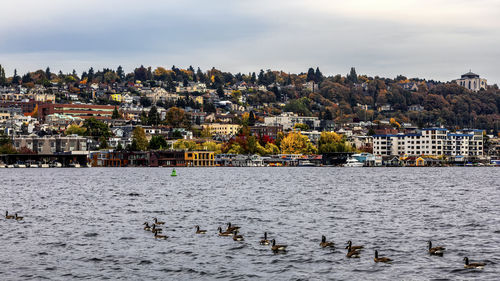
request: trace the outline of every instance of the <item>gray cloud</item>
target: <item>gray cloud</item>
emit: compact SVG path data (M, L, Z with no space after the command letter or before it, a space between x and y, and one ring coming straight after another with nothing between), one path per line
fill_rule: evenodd
M54 5L46 7L34 0L21 0L21 4L17 1L9 1L6 10L0 11L0 62L10 71L17 67L21 72L50 66L54 70L70 71L74 68L80 72L90 67L115 67L121 63L129 72L137 65L166 66L200 66L204 69L215 67L234 72L246 72L269 68L293 72L306 71L309 66L318 66L327 74L347 73L351 66L356 66L359 73L391 77L401 74L414 77L442 80L454 79L470 68L494 83L500 82L500 70L495 67L500 58L500 22L498 1L482 0L477 2L444 0L428 1L363 0L350 2L321 0L311 1L290 0L264 1L143 1L139 4L135 1L68 1L54 0ZM23 13L18 11L23 4Z

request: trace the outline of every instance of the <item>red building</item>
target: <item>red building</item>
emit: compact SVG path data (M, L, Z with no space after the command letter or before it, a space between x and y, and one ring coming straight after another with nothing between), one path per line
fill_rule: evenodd
M107 105L99 105L77 104L41 104L38 108L38 118L43 121L45 120L45 116L50 115L56 113L63 115L69 115L74 117L78 117L83 119L87 119L93 117L97 119L106 120L111 119L115 106Z

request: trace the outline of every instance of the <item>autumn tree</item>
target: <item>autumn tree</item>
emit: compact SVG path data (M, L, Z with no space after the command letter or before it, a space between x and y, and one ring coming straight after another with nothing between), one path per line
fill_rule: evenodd
M292 131L285 136L281 141L281 152L285 154L313 154L317 153L317 149L310 141L308 137L303 135L299 132Z
M353 151L353 149L343 136L334 132L327 132L325 131L321 133L320 138L318 142L318 149L319 153L344 152L348 152Z
M166 117L165 119L167 123L168 124L174 127L178 127L182 125L184 121L185 117L185 112L183 109L176 107L171 107L166 113Z
M64 132L65 135L71 135L75 134L80 136L84 136L86 132L86 128L78 126L78 125L73 124L69 126Z
M140 126L136 126L138 127L135 127L132 133L132 145L131 147L133 151L144 151L148 149L148 143L149 145L144 129Z

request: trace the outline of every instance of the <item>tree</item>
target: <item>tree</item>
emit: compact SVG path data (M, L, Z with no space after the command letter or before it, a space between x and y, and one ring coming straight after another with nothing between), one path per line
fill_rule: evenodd
M119 142L115 150L120 151L124 150L123 149L122 143L120 142Z
M101 137L100 140L99 148L101 149L105 149L109 148L108 141L107 143L107 138L103 137Z
M147 150L148 146L148 142L144 129L140 126L136 126L138 127L135 127L132 133L132 150L135 151L143 151Z
M347 80L353 83L357 83L358 81L358 79L356 71L354 67L351 67L350 73L347 76Z
M0 66L0 86L2 86L6 84L6 79L5 70L2 66L1 64Z
M313 154L317 153L317 149L310 141L308 137L303 135L299 132L292 131L286 136L281 140L281 152L285 154Z
M161 150L169 147L164 137L159 135L153 135L149 143L149 149L158 150L158 149Z
M317 67L315 73L315 81L316 83L320 83L323 79L324 78L320 70L319 71L319 67Z
M17 151L11 143L7 143L0 146L0 154L15 154L19 153Z
M319 139L318 144L318 149L319 153L342 152L350 152L354 150L349 143L347 143L344 137L334 132L322 132Z
M307 131L309 130L309 126L306 124L301 123L297 123L294 125L294 129L300 129L300 131Z
M316 79L316 77L315 72L313 68L309 68L308 71L306 79L307 82L311 81L315 81Z
M14 69L14 75L12 80L12 84L19 84L20 80L20 78L17 74L17 69Z
M248 125L250 126L254 126L256 122L256 118L254 112L252 111L254 110L250 111L248 119Z
M75 134L80 136L84 136L86 132L86 128L78 126L73 124L74 125L71 125L64 131L65 135L71 135Z
M125 77L125 74L121 65L119 66L118 67L116 73L120 81L123 81Z
M107 124L92 117L93 118L86 119L84 122L83 126L86 130L86 135L92 137L96 140L100 139L102 137L108 138L111 136L111 132Z
M166 117L165 119L167 123L168 124L174 127L179 127L184 122L185 116L185 112L183 109L176 107L171 107L166 113Z
M45 71L45 75L47 80L51 80L51 74L50 69L48 66Z
M120 119L122 118L121 114L118 111L117 107L115 105L115 107L112 114L112 119Z
M152 106L148 114L148 122L147 120L148 125L156 125L156 126L161 122L160 118L160 114L159 114L156 106Z

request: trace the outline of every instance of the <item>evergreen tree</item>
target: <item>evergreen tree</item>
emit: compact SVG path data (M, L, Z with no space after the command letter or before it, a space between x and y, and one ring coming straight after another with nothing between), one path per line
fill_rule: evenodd
M221 85L217 88L217 93L220 99L221 97L221 99L224 98L224 91Z
M118 111L117 107L115 105L115 107L112 114L112 119L118 119L122 118L122 117Z
M12 80L12 84L17 84L15 85L19 84L20 77L17 75L17 69L14 70L14 75Z
M6 81L5 71L3 67L2 66L1 64L0 66L0 85L5 85Z
M253 109L252 112L251 110L249 114L248 125L250 126L254 126L256 122L256 118Z
M125 74L121 65L119 65L117 69L116 73L118 76L120 81L123 81L125 77Z
M250 82L253 84L255 84L256 80L256 73L254 72L253 71L251 77Z
M265 84L265 80L264 71L261 69L258 76L258 84L263 85Z
M306 80L307 82L312 81L316 81L316 79L315 72L313 68L309 68L308 71Z
M323 78L324 78L320 70L319 71L319 67L316 68L315 77L315 82L318 83L322 82Z
M47 80L51 80L51 74L50 69L48 66L45 71L45 75Z
M157 108L156 106L152 106L148 114L147 120L148 125L157 125L159 124L161 120L160 121L160 116L157 110Z
M354 67L351 67L350 73L347 76L347 80L353 83L357 83L358 81L358 79L356 71Z
M88 72L87 75L88 83L92 83L92 82L94 78L94 71L93 67L91 67Z

